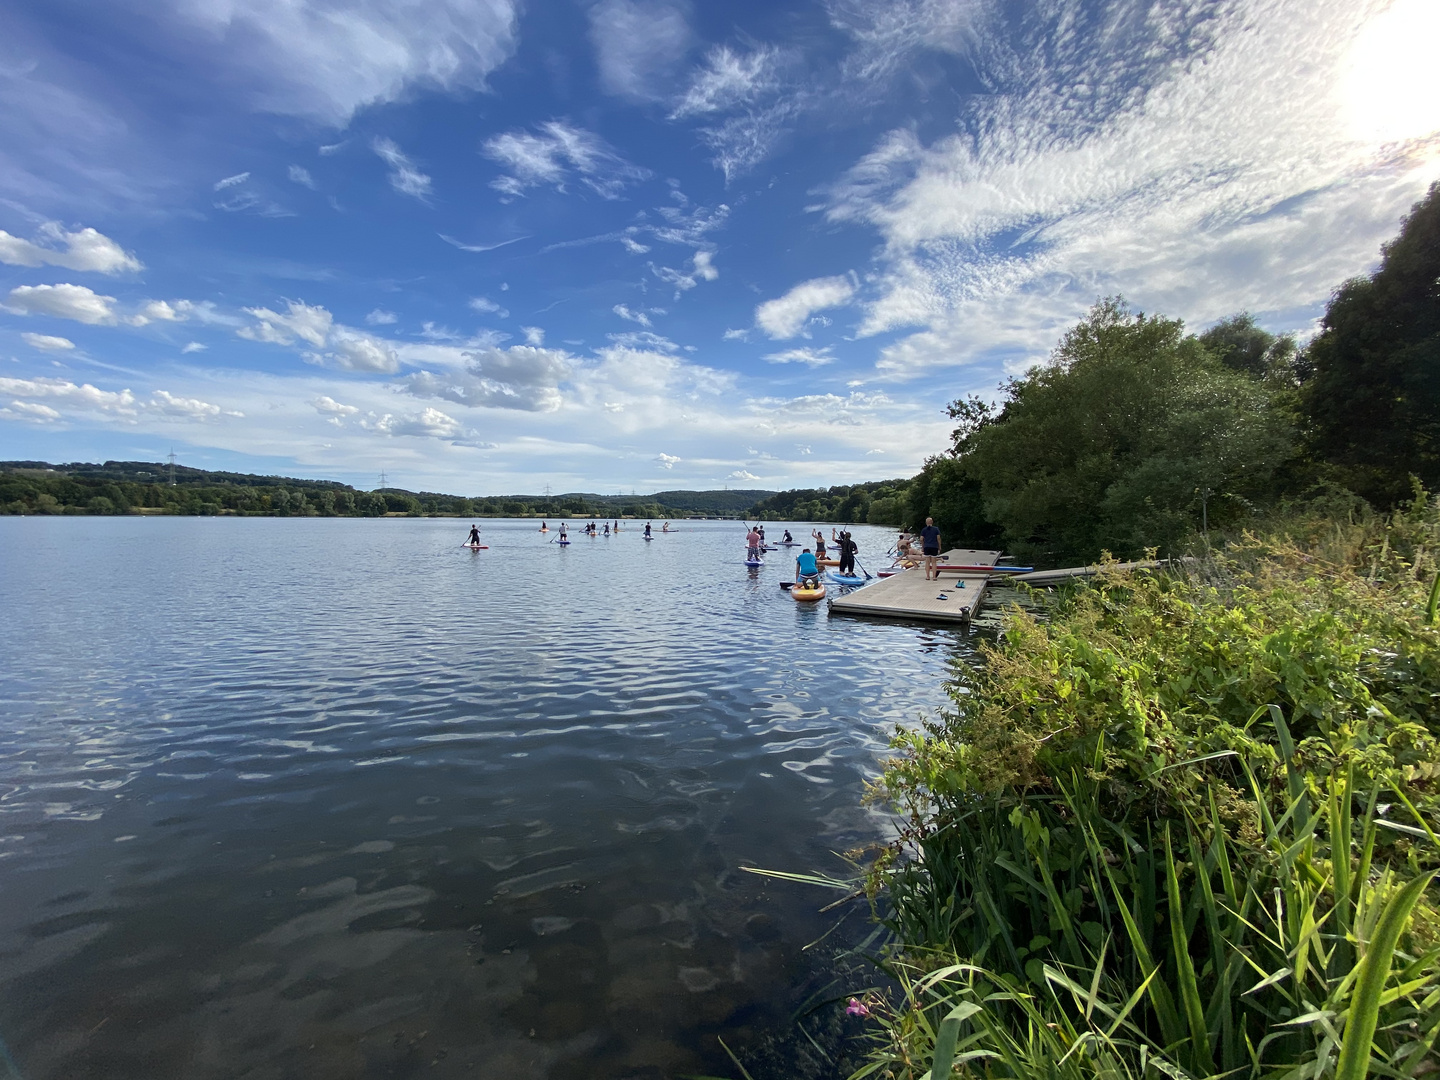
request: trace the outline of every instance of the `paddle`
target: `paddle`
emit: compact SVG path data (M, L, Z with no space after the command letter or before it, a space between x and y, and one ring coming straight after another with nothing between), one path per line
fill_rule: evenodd
M793 588L795 584L794 582L780 582L780 587L784 590L789 590Z
M855 562L860 568L868 581L872 576L860 561L857 554L855 557Z

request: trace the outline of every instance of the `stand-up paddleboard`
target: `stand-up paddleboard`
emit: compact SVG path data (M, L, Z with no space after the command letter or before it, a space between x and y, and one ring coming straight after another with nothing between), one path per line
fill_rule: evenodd
M980 564L937 564L936 570L967 573L981 573L1001 575L1010 574L1028 573L1033 571L1034 567L995 566Z
M653 541L654 537L650 535L647 535L642 538L647 542Z
M744 562L747 567L759 567L765 565L764 559L756 559L752 560L747 558Z
M817 601L824 598L826 594L826 588L823 584L817 583L812 587L792 586L786 590L791 597L797 601Z
M841 574L831 571L826 574L826 579L832 583L851 586L859 586L864 585L867 579L858 575L847 575Z
M461 545L463 547L472 550L488 550L488 545L474 544Z
M557 542L561 546L567 546L571 544L571 541L567 539L562 539Z
M839 567L839 559L819 558L816 563L821 566L834 567Z

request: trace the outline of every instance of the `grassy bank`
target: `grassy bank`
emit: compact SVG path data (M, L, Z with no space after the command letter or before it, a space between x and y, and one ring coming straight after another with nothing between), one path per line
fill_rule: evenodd
M1440 1029L1440 922L1429 880L1440 863L1440 633L1435 626L1440 513L1424 497L1393 516L1317 514L1294 517L1236 541L1179 577L1110 573L1058 599L1044 621L1016 611L980 666L955 669L950 710L918 731L903 734L873 796L902 810L907 828L870 876L902 948L889 964L901 990L873 991L855 1004L873 1020L871 1064L855 1076L938 1077L954 1069L991 1076L1295 1076L1422 1075L1438 1067L1433 1048Z

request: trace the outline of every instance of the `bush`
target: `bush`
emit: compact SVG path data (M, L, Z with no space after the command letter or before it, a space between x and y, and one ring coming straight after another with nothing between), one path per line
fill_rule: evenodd
M1012 610L1005 633L975 668L958 667L950 688L953 708L920 731L902 734L875 792L907 815L905 835L873 870L871 885L888 893L891 924L905 948L895 970L919 988L927 971L963 963L942 981L947 1010L968 1002L986 1011L966 1029L993 1053L1065 1032L1078 1058L1109 1054L1140 1075L1155 1061L1193 1076L1304 1065L1314 1077L1333 1074L1347 1018L1372 1008L1380 1026L1374 1044L1395 1070L1427 1067L1440 1022L1436 953L1440 917L1422 893L1440 859L1440 716L1440 634L1435 625L1440 517L1423 497L1390 521L1303 518L1175 575L1106 574L1061 599L1046 620ZM1355 962L1383 944L1384 911L1403 892L1402 988L1361 1000ZM898 1076L894 1061L930 1054L938 1025L915 1021L916 1001L875 1009L887 1018L878 1062ZM1110 1042L1094 1041L1099 1007ZM1371 983L1392 974L1389 953ZM994 1070L994 1058L977 1057L973 1068Z

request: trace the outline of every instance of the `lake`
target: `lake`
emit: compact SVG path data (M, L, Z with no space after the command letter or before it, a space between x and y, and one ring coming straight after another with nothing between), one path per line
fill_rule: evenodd
M739 1076L716 1041L723 1037L758 1077L832 1071L791 1016L848 988L836 958L870 932L863 906L814 949L837 916L817 911L839 895L746 873L741 866L844 874L838 853L887 838L890 823L860 802L893 729L941 706L948 662L972 648L969 633L827 617L823 605L798 605L777 587L794 563L778 551L761 570L746 569L739 523L689 522L647 544L632 521L616 536L556 546L530 521L481 521L485 552L460 548L470 522L457 519L0 518L0 1036L25 1080L421 1077L661 1078L693 1073ZM883 566L893 531L858 526L862 565ZM833 1004L802 1019L823 1049L842 1031Z

